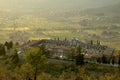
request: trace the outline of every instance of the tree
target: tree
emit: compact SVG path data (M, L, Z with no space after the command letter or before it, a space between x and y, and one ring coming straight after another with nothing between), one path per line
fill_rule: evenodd
M10 44L6 41L4 45L8 48L6 49L10 49L9 45Z
M10 73L8 71L6 66L0 65L0 80L11 80L10 77L11 79Z
M8 46L9 43L6 41L4 45L7 46Z
M10 49L13 48L13 41L10 41L9 44Z
M32 64L32 66L34 70L34 80L38 79L37 78L37 75L39 71L39 69L43 70L40 68L42 68L45 62L44 62L46 58L43 52L45 52L40 48L34 48L36 49L32 49L26 52L25 59L26 63L29 63L31 66Z
M19 42L17 42L16 41L15 46L19 46Z
M49 57L49 51L45 49L45 45L43 44L40 46L38 47L42 50L42 54L46 56L47 57Z
M97 60L98 63L101 63L101 57L98 57Z
M103 55L102 58L102 63L106 64L107 63L107 59L105 55Z
M10 56L10 61L12 68L20 65L20 61L19 57L17 53L17 50L14 50L12 54Z
M115 61L115 57L113 55L112 59L112 63L114 66Z
M77 47L77 51L76 54L77 52L76 61L76 65L78 65L82 66L84 63L84 55L82 54L82 50L80 46Z
M93 45L93 40L92 41L91 39L90 44Z
M75 50L76 49L72 48L71 47L70 52L67 56L68 56L68 59L72 59L72 61L75 57Z
M26 63L22 65L20 69L20 75L21 75L23 80L33 80L33 77L34 73L33 75L34 71L32 65L28 63Z
M119 60L118 63L120 67L120 50L119 52Z
M99 40L97 40L97 45L100 45L101 44Z
M2 44L0 44L0 56L5 55L6 51L5 53L5 46Z
M10 49L13 48L13 42L12 41L8 42L6 41L4 45L8 48L6 49Z

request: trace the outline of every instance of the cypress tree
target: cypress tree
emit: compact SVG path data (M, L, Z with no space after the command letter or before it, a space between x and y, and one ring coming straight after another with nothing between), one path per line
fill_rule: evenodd
M82 54L82 50L80 46L77 47L77 52L76 61L76 65L80 65L80 66L84 65L84 55Z
M9 45L10 44L6 41L4 45L8 48L6 49L10 49Z
M115 62L115 57L113 55L112 62L113 66Z
M10 49L13 48L13 41L10 41L9 44Z
M119 52L119 60L118 63L120 67L120 50Z
M14 50L14 51L10 57L10 59L12 67L20 66L19 65L20 61L19 57L17 53L17 50Z
M5 55L6 51L5 53L5 48L3 44L0 44L0 53L1 57L3 55Z
M102 58L102 63L106 64L107 63L107 59L105 55L103 55Z
M92 41L91 39L90 44L93 45L93 40Z

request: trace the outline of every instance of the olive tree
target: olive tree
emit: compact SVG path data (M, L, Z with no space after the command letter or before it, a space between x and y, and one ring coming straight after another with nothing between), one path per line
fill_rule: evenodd
M25 59L26 63L28 63L33 67L34 71L34 80L38 79L37 78L37 76L39 72L39 70L43 70L40 68L43 68L43 66L45 63L46 56L45 56L43 52L45 52L40 48L34 48L36 49L32 49L26 52Z

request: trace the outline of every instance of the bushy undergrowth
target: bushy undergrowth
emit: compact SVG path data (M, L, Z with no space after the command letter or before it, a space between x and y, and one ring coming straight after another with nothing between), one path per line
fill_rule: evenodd
M40 74L37 74L37 80L120 80L120 68L111 67L101 66L85 65L81 67L80 65L80 67L73 65L75 66L67 65L69 66L65 65L60 65L62 66L53 64L51 65L50 63L48 66L44 67L45 69L38 73ZM34 71L33 72L32 68L29 64L25 64L20 67L16 67L16 68L12 70L8 70L5 66L0 66L0 80L23 80L27 79L28 76L30 79L31 80L35 80L33 79ZM96 69L93 69L94 68Z

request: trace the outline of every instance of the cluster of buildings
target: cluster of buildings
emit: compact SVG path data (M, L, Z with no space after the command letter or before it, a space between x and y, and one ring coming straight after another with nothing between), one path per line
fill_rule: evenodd
M24 49L32 48L34 47L38 47L42 45L44 45L47 50L49 50L51 57L52 58L56 58L67 59L68 55L69 54L70 54L71 49L74 49L75 53L77 48L79 45L80 45L82 49L82 53L84 54L86 59L91 59L97 57L101 57L103 54L109 56L110 58L113 54L113 49L108 47L108 46L101 45L100 42L96 41L99 42L95 44L92 42L91 44L91 41L88 43L83 42L76 38L69 40L65 38L66 39L61 40L58 38L54 38L56 39L49 39L51 40L43 39L44 40L31 41L24 45Z

